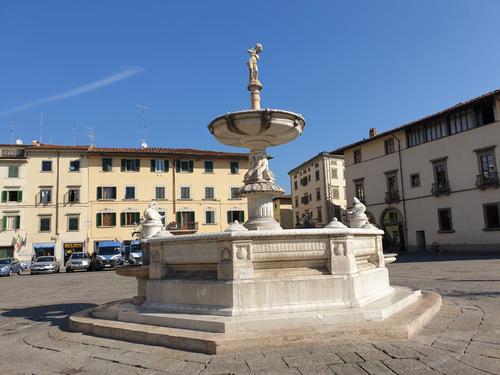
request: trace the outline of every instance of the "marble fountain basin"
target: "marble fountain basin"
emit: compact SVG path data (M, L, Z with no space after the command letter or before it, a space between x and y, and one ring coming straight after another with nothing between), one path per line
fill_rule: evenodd
M220 142L227 145L252 149L264 148L271 146L275 146L290 142L302 134L305 124L305 120L301 115L288 111L273 109L261 109L257 110L250 110L228 113L214 119L208 126L209 130L215 137Z

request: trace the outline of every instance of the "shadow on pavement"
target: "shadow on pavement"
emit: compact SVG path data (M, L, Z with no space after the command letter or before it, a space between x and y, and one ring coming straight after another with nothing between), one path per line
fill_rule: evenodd
M396 263L426 262L454 261L479 260L485 260L500 259L500 254L466 254L444 253L399 253L397 257Z
M12 318L22 318L30 320L34 322L49 322L52 326L56 326L63 330L67 330L67 321L68 316L76 312L93 307L98 305L87 303L69 303L67 304L62 304L46 305L23 308L9 309L4 309L0 316Z

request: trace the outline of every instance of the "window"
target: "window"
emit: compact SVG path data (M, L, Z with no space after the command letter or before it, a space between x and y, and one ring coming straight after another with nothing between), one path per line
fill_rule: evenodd
M215 211L213 210L206 210L205 213L205 224L215 224Z
M495 116L494 109L493 105L488 105L477 110L477 114L478 126L480 126L495 122Z
M112 200L116 199L116 187L112 186L114 187L97 187L97 200Z
M3 190L2 193L1 198L2 202L21 202L22 200L22 191L18 190Z
M315 172L315 181L319 181L320 179L320 172L321 171L317 170Z
M439 232L449 232L453 231L452 221L451 208L442 208L438 210Z
M358 180L354 180L354 189L355 197L357 197L360 201L364 203L365 201L364 182L363 178Z
M52 199L52 188L42 188L40 191L40 198L39 203L43 204L47 204L51 203Z
M125 194L124 199L136 199L136 191L135 186L126 186L125 189Z
M68 231L79 231L79 216L68 216Z
M158 159L153 159L151 160L150 171L153 172L160 173L164 172L168 172L169 168L169 162L168 160Z
M155 187L155 199L166 199L165 187L163 186L159 186Z
M485 229L500 229L500 203L490 203L488 204L484 204L483 206L485 225Z
M116 213L112 212L100 212L102 213L97 213L96 218L96 226L99 227L112 227L116 226Z
M297 196L295 198L295 207L298 207L299 205L299 200Z
M10 230L16 230L20 229L20 215L7 215L9 216L4 216L2 220L2 227L3 231Z
M107 172L111 172L112 170L112 158L102 158L102 171Z
M8 166L8 178L15 178L19 177L19 166Z
M332 167L331 170L331 178L337 179L338 177L338 171L337 167Z
M393 153L394 153L394 139L392 138L388 139L387 138L384 142L385 154L387 155Z
M387 173L386 174L386 178L387 188L388 192L397 192L398 190L397 176L397 172L389 172Z
M354 164L360 163L362 160L361 148L353 151L353 156Z
M130 171L137 172L140 170L140 160L138 159L121 159L121 171L132 172Z
M301 178L300 181L301 186L306 186L308 185L308 181L307 176L305 176Z
M434 183L432 189L432 193L435 194L442 193L446 193L450 190L449 186L449 182L447 178L447 164L446 159L436 160L432 161L433 165L434 175Z
M178 211L180 212L176 212L176 221L178 225L178 229L187 230L196 230L197 228L197 223L195 220L195 212L193 211Z
M321 190L320 188L316 188L316 200L319 201L321 200Z
M213 173L213 161L205 161L204 164L205 173Z
M450 134L456 134L476 127L476 122L474 118L474 113L472 109L467 109L458 111L450 116L448 121L449 121Z
M307 193L303 193L305 194L301 197L301 202L303 205L307 205L311 199L310 199L308 194Z
M140 222L140 213L138 212L122 212L120 215L120 225L123 226L134 226L139 224Z
M43 216L39 218L39 232L50 232L51 228L51 217L49 216L45 217Z
M194 161L190 160L176 160L176 172L187 173L192 173L194 168Z
M214 187L205 187L204 190L204 198L207 199L215 199L215 191Z
M318 222L320 222L321 224L322 220L322 209L321 207L317 207L317 218Z
M445 137L449 135L447 121L443 118L442 118L426 124L419 124L407 129L406 131L406 135L408 147L412 147L420 144Z
M416 187L420 187L420 177L419 173L415 173L410 175L410 185L412 188Z
M41 171L44 172L51 172L52 170L52 161L50 160L43 160L41 166Z
M181 190L180 199L191 199L191 188L188 186L181 186Z
M231 187L230 192L230 199L240 199L238 194L239 190L239 187Z
M331 198L334 199L339 199L339 193L340 191L339 186L331 186Z
M296 180L294 182L294 190L297 190L298 188L298 184Z
M232 211L227 211L227 223L230 224L231 224L236 220L241 223L242 223L245 221L244 216L244 211L238 210L230 210Z
M489 187L498 187L499 183L496 164L494 147L486 149L476 150L477 156L478 157L479 175L477 176L476 185L481 189Z
M230 163L230 173L233 174L238 174L239 172L239 162L233 162L235 161L231 162Z
M80 170L80 160L71 160L69 164L69 171L75 172Z
M68 191L68 203L79 203L80 201L80 189L78 188L70 188Z

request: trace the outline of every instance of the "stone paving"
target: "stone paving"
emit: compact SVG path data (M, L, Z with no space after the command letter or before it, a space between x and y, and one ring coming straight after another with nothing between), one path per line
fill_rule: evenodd
M470 259L439 256L401 256L398 263L389 265L392 284L436 291L443 296L443 306L440 312L416 338L407 342L348 343L294 348L286 348L213 356L93 337L66 331L66 315L82 309L113 300L131 297L135 291L135 280L118 276L113 271L32 276L26 275L0 279L0 374L7 374L200 374L346 374L465 374L500 374L500 257Z

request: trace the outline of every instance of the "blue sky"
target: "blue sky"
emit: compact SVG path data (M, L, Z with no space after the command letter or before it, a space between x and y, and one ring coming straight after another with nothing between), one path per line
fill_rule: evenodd
M288 171L322 150L330 150L366 137L371 126L383 131L500 87L498 20L500 0L344 1L105 1L0 1L0 143L11 143L10 124L15 117L15 137L29 142L40 137L40 111L43 115L42 141L46 143L67 144L88 144L87 128L94 128L96 144L100 146L138 146L142 137L142 118L135 104L149 105L147 143L152 146L179 147L224 150L235 150L217 143L206 129L208 124L216 115L248 108L246 49L260 41L264 46L258 71L264 87L262 94L263 107L286 109L300 113L308 120L304 134L294 142L268 151L274 158L271 163L280 184L289 190Z

